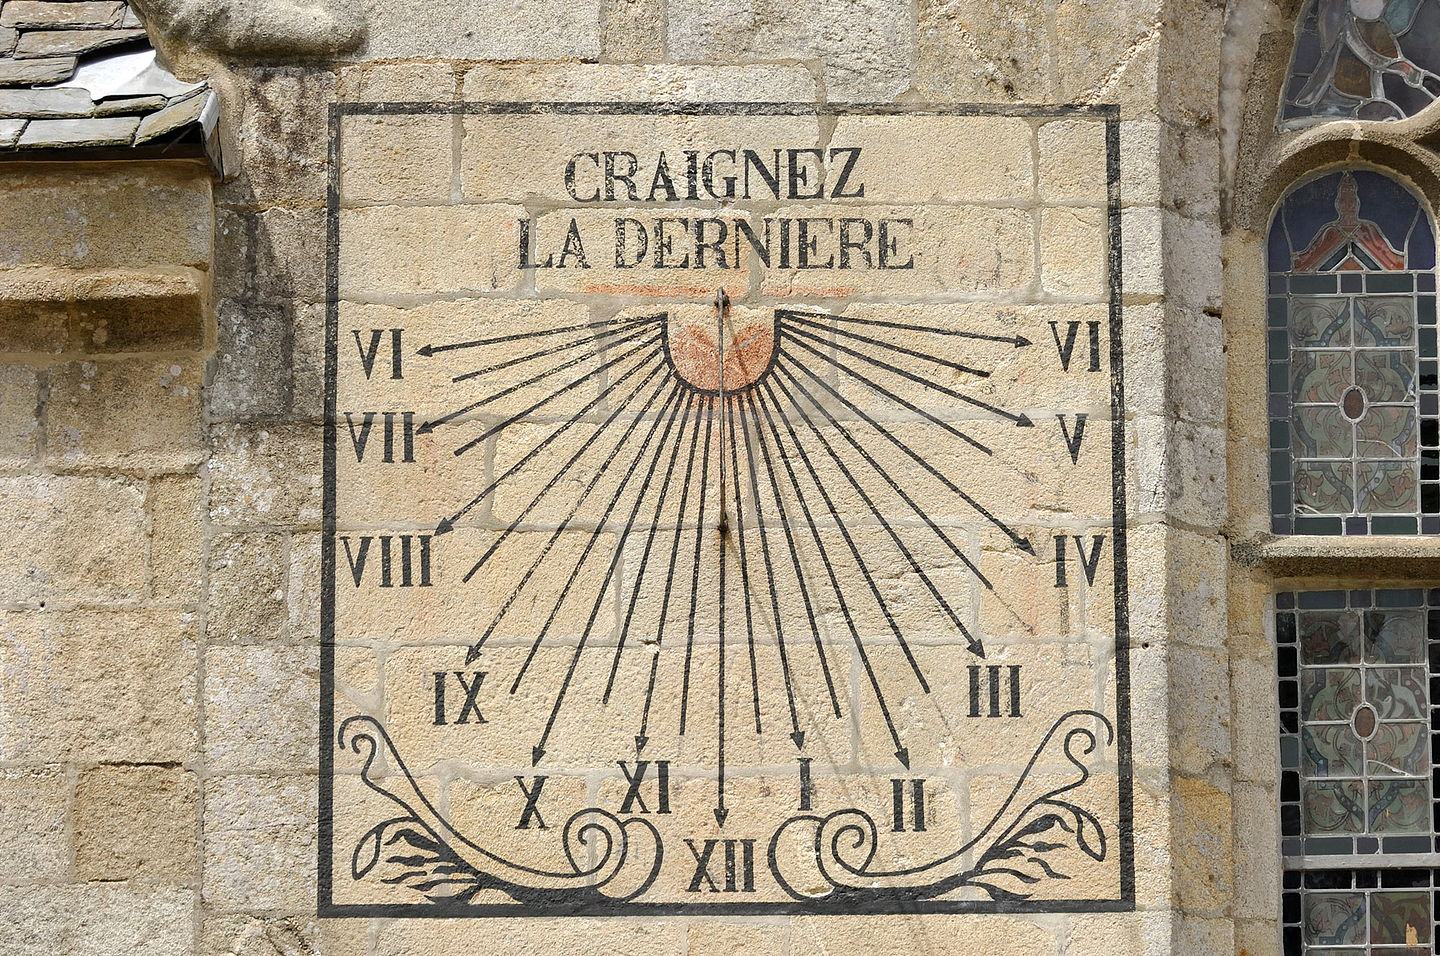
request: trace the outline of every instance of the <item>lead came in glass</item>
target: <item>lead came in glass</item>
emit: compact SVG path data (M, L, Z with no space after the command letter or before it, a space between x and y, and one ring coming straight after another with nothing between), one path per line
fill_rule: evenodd
M1434 350L1435 251L1431 219L1411 192L1393 179L1369 169L1350 169L1324 175L1294 188L1277 209L1269 242L1270 293L1267 326L1283 329L1268 338L1267 375L1270 393L1272 530L1277 534L1440 534L1440 449L1436 363L1426 360Z

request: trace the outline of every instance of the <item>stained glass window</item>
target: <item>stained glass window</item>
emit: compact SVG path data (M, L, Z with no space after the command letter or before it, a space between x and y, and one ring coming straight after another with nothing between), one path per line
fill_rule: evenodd
M1276 636L1279 679L1281 784L1281 846L1285 867L1283 918L1286 956L1432 953L1440 870L1415 867L1416 862L1431 863L1440 846L1436 831L1440 816L1431 750L1440 751L1440 701L1433 698L1431 687L1440 687L1440 588L1283 593L1276 596Z
M1440 94L1440 0L1311 0L1297 25L1296 41L1281 106L1279 128L1293 129L1333 119L1396 120L1416 114Z
M1395 180L1371 169L1352 169L1323 175L1294 188L1279 205L1269 232L1267 326L1272 531L1278 534L1440 534L1440 430L1437 426L1437 375L1435 241L1430 217L1414 194Z

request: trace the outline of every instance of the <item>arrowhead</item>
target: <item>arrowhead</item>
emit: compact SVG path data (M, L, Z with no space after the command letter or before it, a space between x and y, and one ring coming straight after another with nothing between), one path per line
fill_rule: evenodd
M416 433L421 434L427 434L433 431L435 423L427 421L416 428Z
M1029 417L1022 413L1016 420L1016 427L1033 427L1033 422Z
M721 807L716 807L713 812L718 826L723 827L728 816L728 809Z
M1028 346L1034 343L1022 336L1016 336L1015 341L1015 347L1018 348Z
M430 357L433 353L432 346L427 344L419 349L417 351L420 356Z
M986 655L981 641L977 638L972 637L969 646L970 652L983 659Z
M910 764L908 748L901 748L895 752L896 757L905 768L909 770Z
M1017 546L1023 551L1035 557L1036 553L1033 545L1029 540L1022 538L1017 538Z
M805 733L801 731L797 731L789 735L797 748L804 748Z
M644 735L636 735L635 738L636 753L638 757L644 747L648 742L648 736Z
M543 747L537 746L532 748L532 766L536 766L540 761L546 752Z
M472 646L467 648L466 661L467 666L474 663L479 657L479 651L476 647Z
M454 528L454 523L451 518L447 517L440 520L437 524L434 534L438 536L449 533Z

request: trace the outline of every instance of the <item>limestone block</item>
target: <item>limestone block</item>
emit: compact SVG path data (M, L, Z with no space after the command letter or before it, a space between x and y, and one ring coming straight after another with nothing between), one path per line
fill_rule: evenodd
M291 536L289 548L290 562L287 596L289 637L297 643L318 642L320 635L321 547L320 535L316 533L305 533Z
M213 293L218 300L242 297L250 291L253 280L253 259L251 243L255 214L251 211L220 206L215 211L215 241Z
M288 411L293 387L293 303L227 299L220 302L217 309L218 329L216 354L212 360L213 378L206 394L211 420L230 421L281 417Z
M1175 887L1178 904L1188 911L1199 913L1219 910L1229 902L1234 884L1233 859L1232 800L1230 794L1222 792L1204 780L1186 777L1175 777L1172 804L1174 823L1172 851L1175 862Z
M341 134L344 139L345 163L341 186L342 203L353 204L399 201L445 201L451 197L455 142L456 117L447 115L348 116L342 124Z
M151 527L149 561L152 593L160 600L199 601L202 570L202 521L204 513L203 485L201 479L186 474L151 478L146 491Z
M210 175L202 162L173 162L161 164L89 167L85 168L19 165L8 169L0 193L0 265L45 264L91 269L144 266L191 266L204 269L210 264L213 246Z
M0 904L7 916L6 937L0 941L0 952L7 956L39 956L62 953L72 956L112 956L123 953L144 953L148 956L191 956L196 894L188 890L140 887L127 884L101 883L74 885L37 885L0 888Z
M1278 816L1274 811L1278 796L1273 787L1243 785L1237 787L1234 796L1235 884L1244 888L1233 903L1235 916L1274 920L1277 915L1277 903L1280 897L1280 876L1279 855L1275 850L1279 842Z
M9 467L23 466L34 459L38 442L43 430L39 422L39 378L36 370L27 365L0 365L0 462Z
M328 105L335 97L335 75L332 71L289 67L268 67L235 71L233 101L243 105L239 121L233 125L241 157L241 174L235 181L219 187L219 198L248 205L282 203L288 205L322 207L326 196L326 159L328 147Z
M438 295L447 292L492 292L515 288L521 280L517 257L519 221L527 217L521 207L497 205L367 207L342 211L339 272L340 294L347 298L392 295Z
M1087 0L1075 0L1056 6L1057 61L1062 102L1119 103L1128 117L1138 111L1154 114L1156 64L1160 53L1161 38L1157 29L1162 7L1157 0L1125 0L1118 4Z
M865 0L839 7L814 0L793 4L745 2L741 0L714 2L680 0L668 7L667 44L670 55L686 59L738 62L760 60L821 60L827 96L832 100L888 101L908 87L914 39L914 28L909 5L895 0Z
M1050 37L1044 9L1033 4L1014 0L982 5L955 0L923 0L918 9L917 54L913 72L916 88L935 101L984 102L1055 102L1056 79L1051 68L1049 56Z
M1122 210L1122 279L1124 292L1128 295L1160 295L1164 293L1165 283L1162 237L1162 215L1160 209L1137 207Z
M70 807L72 785L64 767L51 766L42 768L0 770L0 880L15 882L64 880L68 875L71 840Z
M177 356L158 360L128 359L73 363L52 369L49 376L50 392L46 422L46 460L53 466L180 470L196 466L204 456L201 386L204 368L198 359Z
M1154 205L1160 202L1162 176L1160 162L1162 136L1167 138L1172 134L1157 121L1148 119L1138 120L1125 119L1120 124L1120 182L1122 202L1128 205Z
M1109 267L1105 252L1107 245L1107 217L1101 209L1061 208L1050 207L1041 212L1040 239L1041 246L1040 263L1042 285L1046 292L1065 297L1100 298L1108 288Z
M664 6L657 0L607 0L603 13L603 27L601 40L602 56L608 60L622 62L631 61L658 60L663 58L664 36Z
M785 953L788 934L787 921L742 923L713 921L691 921L688 932L688 956L781 956Z
M347 918L322 921L305 917L259 917L240 915L225 915L206 919L201 937L200 956L364 956L368 951L369 922L362 919Z
M1043 201L1103 204L1107 195L1106 124L1093 121L1059 120L1041 126L1039 132L1039 195ZM1126 201L1135 201L1121 194Z
M963 939L975 951L997 956L1043 956L1057 952L1059 943L1049 928L1022 918L995 914L981 915L930 915L923 919L903 916L812 916L795 918L791 924L791 953L795 956L818 956L838 952L861 952L877 956L896 956L918 952L943 952L953 947L955 940Z
M212 457L210 461L211 488L210 519L223 526L265 525L300 523L319 524L322 429L313 426L277 425L270 426L222 425L211 428Z
M29 266L7 271L0 281L0 347L15 352L54 352L70 350L92 353L163 351L197 348L204 342L207 324L204 297L205 277L199 270L181 267L144 270L112 269L74 269L43 266Z
M53 476L18 476L0 479L0 518L9 531L0 547L0 565L7 570L9 603L43 603L46 599L101 602L135 600L145 594L144 491L140 484L124 479ZM81 514L85 520L71 520Z
M447 62L422 61L414 62L365 62L346 66L341 69L338 93L341 102L384 102L388 101L433 102L455 99L459 85L454 64Z
M211 642L258 643L284 640L287 619L286 592L289 571L285 537L277 533L240 533L219 535L212 540L209 555L210 564L207 637Z
M88 881L128 880L190 884L196 871L196 812L198 793L194 773L177 767L129 766L121 767L100 767L80 773L75 795L75 852L77 876Z
M438 48L452 58L480 60L547 60L573 58L592 59L600 54L599 25L600 3L590 0L559 7L529 1L511 4L487 0L468 0L440 5L419 0L402 0L373 8L370 15L371 35L365 53L374 59L434 56Z
M270 209L256 215L251 240L254 257L254 290L262 299L296 298L308 301L323 301L325 297L325 258L320 253L326 242L326 215L324 209Z
M318 724L319 678L319 644L303 648L209 647L206 653L205 697L206 703L206 757L209 767L220 773L289 769L306 766L313 760L316 750L315 728Z
M317 787L313 777L272 777L235 775L214 777L204 784L204 843L205 856L203 898L209 906L222 910L283 911L304 912L313 909L316 877Z
M479 64L465 71L462 98L467 101L497 102L502 101L640 102L659 101L778 102L813 101L817 92L816 78L802 65L779 64L751 65L710 65L660 64L628 65L600 64L524 64Z
M442 920L388 920L380 925L374 949L375 956L528 956L535 953L603 953L615 956L652 956L660 952L682 952L686 944L686 929L683 921L661 917L626 920L570 918L564 919L487 919L484 933L475 932L470 921Z
M192 755L195 741L194 712L194 616L176 611L46 611L7 612L0 621L0 686L5 691L0 710L0 760L68 759L72 760L183 761Z
M143 6L151 21L167 38L203 49L258 58L316 56L346 52L360 45L365 35L367 22L360 7L321 0L287 0L281 3L247 2L220 2L216 0L148 0Z

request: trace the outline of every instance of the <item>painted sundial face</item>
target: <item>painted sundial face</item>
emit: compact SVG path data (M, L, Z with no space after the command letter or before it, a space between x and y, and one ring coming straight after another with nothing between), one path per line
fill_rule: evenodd
M363 147L392 121L456 123L450 108L369 105L339 118L330 344L334 355L324 719L322 907L337 914L487 915L682 911L771 912L1127 906L1131 891L1123 509L1115 237L1113 124L1102 110L809 115L788 107L693 107L669 115L521 104L456 107L467 135L453 171L461 185L427 197L375 188ZM1063 133L1073 169L1046 159L1039 143Z

